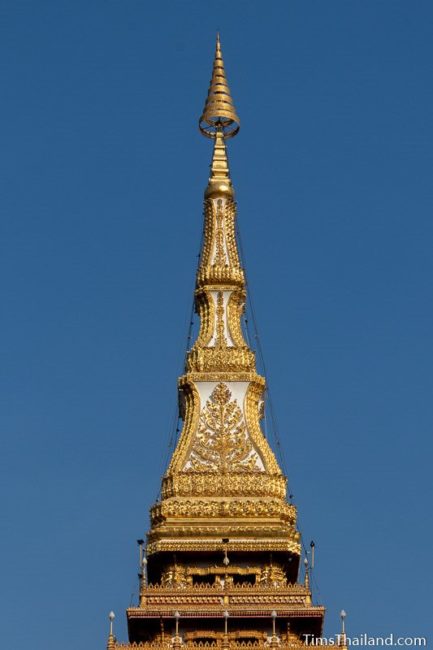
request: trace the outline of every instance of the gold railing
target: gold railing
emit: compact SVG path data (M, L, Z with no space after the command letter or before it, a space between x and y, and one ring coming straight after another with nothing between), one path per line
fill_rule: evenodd
M193 608L197 611L207 610L212 611L219 611L226 608L235 610L242 609L256 603L260 610L268 608L273 609L292 607L311 606L311 594L308 588L299 584L253 585L248 583L226 586L210 584L181 585L166 587L159 585L151 585L141 589L139 606L130 608L130 615L137 616L157 610L162 611L173 609L185 608L189 609Z
M218 593L222 594L234 592L237 593L242 592L246 592L250 593L263 591L265 593L272 591L281 591L290 592L294 594L303 594L307 593L308 589L302 585L289 583L265 584L255 584L244 582L237 584L230 584L229 586L213 583L199 583L191 585L185 584L172 585L168 586L157 584L150 584L142 589L142 595L161 593L169 593L196 592L200 593L207 592L213 594Z
M173 640L156 642L148 642L137 644L127 644L115 643L114 650L213 650L218 650L222 649L233 650L294 650L307 647L304 642L293 635L289 641L285 640L281 640L277 637L272 641L242 641L230 639L226 640L222 638L210 642L206 641L185 642L177 643Z

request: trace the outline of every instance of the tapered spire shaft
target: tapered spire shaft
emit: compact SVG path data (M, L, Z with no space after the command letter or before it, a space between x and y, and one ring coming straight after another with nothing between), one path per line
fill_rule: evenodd
M208 185L205 192L205 198L218 195L221 196L233 197L234 193L231 181L226 146L224 136L222 130L220 129L215 132L215 140L213 154L210 169L210 175Z

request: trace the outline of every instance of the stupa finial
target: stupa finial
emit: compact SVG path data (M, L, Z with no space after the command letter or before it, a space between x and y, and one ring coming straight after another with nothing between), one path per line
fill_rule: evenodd
M240 123L230 92L225 72L221 49L220 38L218 32L216 42L216 46L212 76L208 93L203 111L199 121L199 127L203 135L211 138L215 138L217 133L221 132L224 138L233 137L239 131Z

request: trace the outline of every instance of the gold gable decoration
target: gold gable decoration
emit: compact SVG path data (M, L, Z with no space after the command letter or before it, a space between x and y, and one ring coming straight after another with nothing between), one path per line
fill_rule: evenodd
M214 471L223 473L251 471L260 471L257 452L253 448L247 433L245 420L236 400L231 399L231 392L224 383L219 383L215 388L200 415L198 433L192 448L190 459L190 468L195 471Z

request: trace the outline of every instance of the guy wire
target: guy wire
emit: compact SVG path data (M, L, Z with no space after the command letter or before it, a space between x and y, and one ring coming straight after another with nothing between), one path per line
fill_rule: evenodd
M192 331L194 323L195 303L195 299L194 290L197 272L200 264L202 246L203 244L204 230L203 228L200 240L199 251L197 255L197 263L194 275L192 295L193 294L187 329L186 341L178 376L182 375L185 368L187 355L191 345L192 335ZM176 444L180 430L179 423L181 418L180 417L178 399L178 395L176 392L176 397L174 405L174 409L172 421L172 425L169 430L169 437L167 446L162 465L164 475L168 466L169 460ZM161 495L161 488L160 486L157 496L157 500L159 500Z

